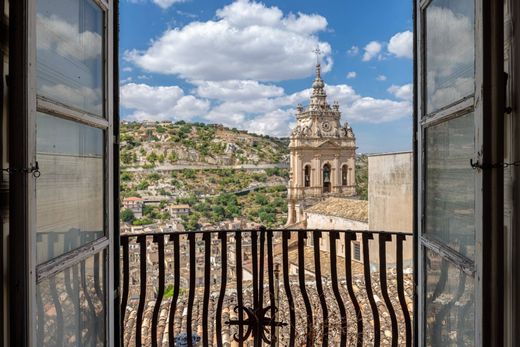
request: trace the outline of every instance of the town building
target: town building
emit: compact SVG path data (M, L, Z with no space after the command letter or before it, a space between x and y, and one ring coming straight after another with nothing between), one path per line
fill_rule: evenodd
M190 206L187 204L181 204L177 205L171 205L169 208L169 212L171 216L174 216L179 217L185 215L189 215L190 213Z
M142 198L134 197L126 197L128 198L124 198L122 203L124 209L128 209L132 211L134 215L135 218L142 218L143 200Z
M312 85L312 93L308 107L297 106L296 117L297 123L290 136L290 178L288 190L288 226L302 222L304 217L304 209L330 196L356 196L355 179L355 169L356 141L354 133L348 122L341 124L341 113L337 101L331 106L327 101L324 82L321 77L321 66L317 62L315 79Z

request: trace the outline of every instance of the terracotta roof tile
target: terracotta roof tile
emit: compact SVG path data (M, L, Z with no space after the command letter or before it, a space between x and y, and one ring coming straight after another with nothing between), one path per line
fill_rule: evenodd
M306 210L306 212L326 215L359 221L368 222L368 201L331 197L316 204Z

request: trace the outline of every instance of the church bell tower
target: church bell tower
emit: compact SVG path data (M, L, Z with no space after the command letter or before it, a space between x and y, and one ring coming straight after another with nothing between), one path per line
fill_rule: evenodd
M296 117L297 123L290 136L290 178L288 192L288 218L287 225L293 225L303 220L303 211L308 207L330 196L345 197L356 195L355 176L356 140L352 129L347 122L341 125L341 114L338 103L334 102L332 106L328 104L325 89L325 84L321 77L321 67L318 59L316 67L316 74L312 87L312 93L309 104L305 109L301 104L296 107ZM315 52L319 59L320 52L318 48Z

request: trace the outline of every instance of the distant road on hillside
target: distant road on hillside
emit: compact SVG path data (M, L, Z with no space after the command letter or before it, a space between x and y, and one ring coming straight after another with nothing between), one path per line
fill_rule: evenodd
M234 165L197 165L189 164L167 165L162 165L149 169L145 169L141 167L137 168L128 168L122 170L132 172L155 172L160 171L164 172L175 171L179 171L188 169L197 170L206 170L223 169L246 170L261 170L278 168L285 169L289 168L289 163L277 163L275 164L260 164L256 165L252 164Z

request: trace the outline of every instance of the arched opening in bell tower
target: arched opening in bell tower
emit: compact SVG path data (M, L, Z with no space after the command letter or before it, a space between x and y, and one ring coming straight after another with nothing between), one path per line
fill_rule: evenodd
M345 163L342 167L342 186L347 186L348 184L348 167Z
M310 187L310 174L311 170L310 165L305 165L304 170L304 187Z
M328 163L323 166L323 193L330 193L331 191L331 176L330 178L331 171L331 167Z

